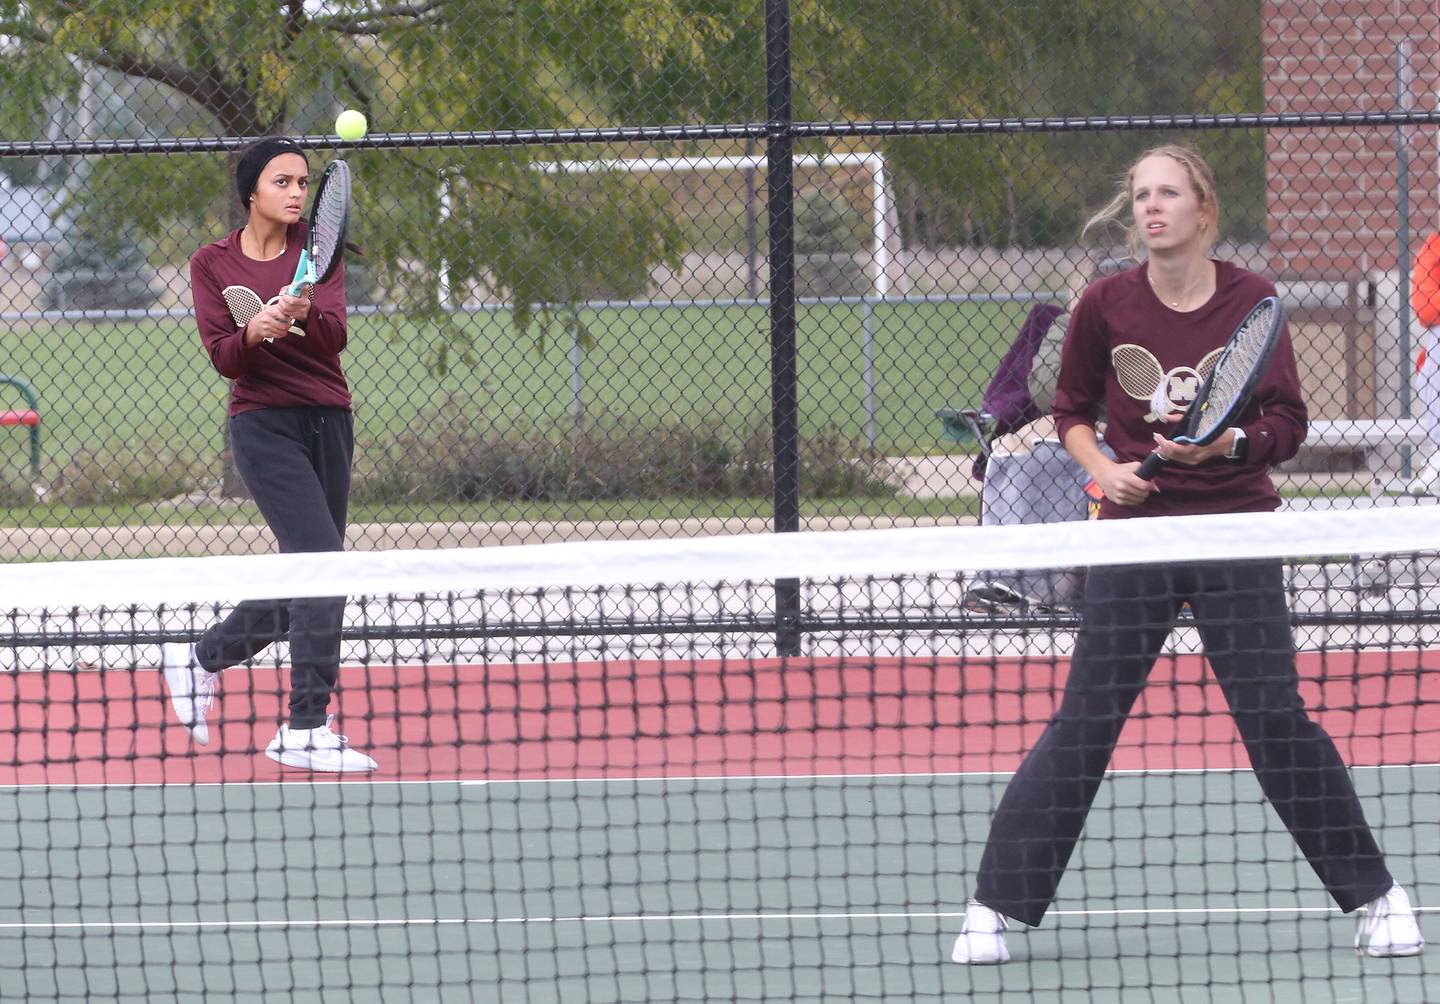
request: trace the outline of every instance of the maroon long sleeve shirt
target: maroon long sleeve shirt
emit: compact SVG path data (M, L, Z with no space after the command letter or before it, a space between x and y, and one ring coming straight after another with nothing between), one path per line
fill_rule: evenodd
M218 241L201 247L191 258L192 299L201 340L217 372L232 381L229 415L267 407L322 406L350 409L351 395L338 358L348 341L343 262L329 279L315 287L303 337L297 335L245 347L242 326L232 314L223 292L227 286L247 286L264 304L290 284L294 276L307 228L303 221L287 228L285 252L275 259L261 262L247 257L241 249L239 229Z
M1249 310L1263 297L1275 295L1274 286L1263 277L1225 262L1216 262L1216 292L1205 305L1187 314L1170 309L1152 292L1144 265L1091 283L1072 315L1062 355L1054 412L1060 438L1077 425L1095 426L1103 403L1106 417L1104 439L1120 462L1139 461L1152 451L1155 431L1173 437L1176 426L1155 413L1156 390L1162 387L1171 404L1184 411L1226 342ZM1281 504L1267 468L1294 456L1305 436L1308 421L1288 330L1283 330L1269 369L1237 424L1248 438L1246 459L1238 462L1217 458L1195 466L1168 464L1154 480L1158 489L1138 506L1123 506L1106 499L1101 505L1100 518L1166 515L1269 511Z

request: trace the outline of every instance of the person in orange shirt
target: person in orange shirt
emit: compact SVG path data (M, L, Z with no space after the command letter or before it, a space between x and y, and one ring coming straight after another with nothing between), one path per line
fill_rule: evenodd
M1416 258L1411 277L1411 304L1415 317L1426 329L1416 365L1416 386L1417 396L1425 411L1426 430L1433 449L1430 457L1409 485L1411 495L1440 495L1440 232L1429 236Z

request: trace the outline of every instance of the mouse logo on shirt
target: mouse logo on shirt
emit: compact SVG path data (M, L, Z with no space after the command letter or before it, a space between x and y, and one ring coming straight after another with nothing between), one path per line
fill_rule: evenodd
M1188 408L1223 352L1223 346L1206 354L1195 367L1177 366L1166 372L1155 355L1143 347L1132 343L1122 343L1111 350L1111 361L1122 389L1132 398L1149 403L1150 409L1143 418L1148 422L1161 421L1165 415Z

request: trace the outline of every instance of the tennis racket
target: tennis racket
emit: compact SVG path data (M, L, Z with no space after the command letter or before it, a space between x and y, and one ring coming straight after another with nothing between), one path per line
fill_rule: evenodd
M341 259L348 228L351 202L351 175L347 162L335 159L326 167L312 200L308 231L307 245L302 251L290 289L291 295L299 296L306 285L313 286L326 281L333 275Z
M244 329L261 311L266 305L255 292L247 287L238 285L224 287L222 295L238 328ZM293 322L290 326L290 334L304 336L305 331ZM278 302L278 296L271 299L270 304ZM265 342L273 342L273 338L266 337Z
M351 178L348 166L343 160L336 160L327 166L312 201L308 228L307 245L303 248L288 292L293 296L301 295L306 286L313 286L329 279L340 262L348 225L351 197ZM253 291L243 286L228 286L222 292L236 325L243 329L266 306ZM305 331L292 323L290 333L303 336ZM278 302L278 296L271 299L270 303Z
M1272 357L1284 322L1284 309L1276 297L1267 297L1252 308L1229 339L1209 376L1204 381L1182 420L1179 434L1170 437L1174 442L1207 446L1231 426L1248 404ZM1149 481L1171 461L1152 451L1136 470L1136 476Z

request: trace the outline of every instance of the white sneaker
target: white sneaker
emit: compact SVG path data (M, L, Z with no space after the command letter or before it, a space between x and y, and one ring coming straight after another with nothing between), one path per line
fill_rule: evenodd
M1413 496L1432 496L1440 494L1440 456L1434 456L1420 469L1408 487L1408 493Z
M999 964L1009 961L1010 957L1004 936L1009 924L1004 916L972 899L968 902L961 933L956 939L952 952L952 960L960 964L973 965Z
M1398 957L1418 955L1425 944L1406 892L1396 883L1387 893L1362 907L1355 943L1357 953L1377 957Z
M206 721L214 696L218 673L212 673L200 667L194 658L194 645L182 643L166 643L161 645L161 669L176 717L189 731L194 741L201 745L208 745L209 735Z
M276 736L266 748L266 755L272 760L293 768L322 772L365 772L377 770L377 763L365 753L349 748L347 737L333 733L330 726L335 716L327 716L325 725L312 729L292 729L287 725L282 725Z

